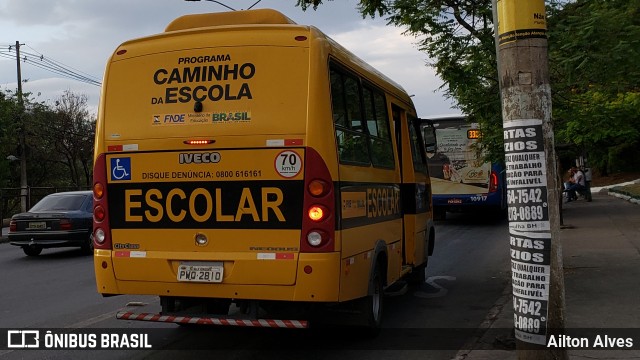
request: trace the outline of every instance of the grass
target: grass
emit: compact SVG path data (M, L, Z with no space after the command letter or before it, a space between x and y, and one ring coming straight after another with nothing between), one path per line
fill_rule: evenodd
M639 199L640 201L640 183L635 183L637 184L633 184L624 186L620 186L614 187L609 189L609 191L618 193L629 196L635 199Z
M628 182L638 180L640 179L640 172L625 172L621 173L617 173L606 176L599 176L595 175L591 184L592 187L609 186ZM620 186L616 186L609 188L609 191L619 193L640 200L640 183L630 184L632 185Z

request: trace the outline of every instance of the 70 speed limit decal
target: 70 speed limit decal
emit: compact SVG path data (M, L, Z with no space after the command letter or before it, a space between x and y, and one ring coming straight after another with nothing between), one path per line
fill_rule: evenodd
M276 157L274 161L275 171L281 176L285 178L291 178L295 177L299 174L302 169L303 162L301 156L295 151L290 150L286 150L279 153Z

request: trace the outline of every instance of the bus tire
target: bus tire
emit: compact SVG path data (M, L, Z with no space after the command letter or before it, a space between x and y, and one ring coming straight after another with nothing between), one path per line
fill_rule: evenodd
M371 336L376 336L380 333L383 311L384 287L383 273L380 266L376 266L375 269L372 280L372 293L361 299L360 308L360 312L362 315L363 324L366 335Z
M424 262L424 263L417 266L413 268L411 273L406 277L406 279L409 284L410 285L414 286L418 286L426 282L426 275L427 261Z
M418 286L426 282L426 269L428 265L429 257L433 252L434 243L435 237L435 232L430 223L427 231L425 232L424 247L424 261L420 264L414 267L410 273L406 276L406 280L410 286Z

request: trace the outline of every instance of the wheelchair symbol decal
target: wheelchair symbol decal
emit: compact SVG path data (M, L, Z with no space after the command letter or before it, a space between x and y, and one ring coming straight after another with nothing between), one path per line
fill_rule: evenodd
M110 159L111 167L111 181L122 180L131 180L131 161L129 157L124 158L114 158Z

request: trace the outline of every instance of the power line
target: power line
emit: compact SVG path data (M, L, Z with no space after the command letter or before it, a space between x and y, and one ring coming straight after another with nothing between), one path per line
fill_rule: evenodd
M21 61L42 69L55 73L64 77L83 82L98 86L102 85L98 81L85 76L80 75L63 67L57 66L52 66L48 64L34 59L26 54L25 56L21 56ZM16 56L13 54L0 53L0 56L11 59L15 60Z
M30 54L25 54L25 56L21 56L21 61L42 69L55 73L64 77L83 82L98 86L102 85L100 82L90 77L79 74L72 70L63 66L57 65L54 66L45 62L42 60L29 55ZM9 54L0 52L0 56L3 57L15 60L16 58L15 54Z
M63 67L73 70L77 73L87 77L88 78L98 83L98 87L100 85L100 81L96 78L87 73L81 71L72 67L63 64L51 58L46 57L41 53L34 49L30 46L28 45L24 45L26 46L30 49L39 54L41 59L56 66Z
M97 86L101 86L101 82L96 78L88 74L45 56L41 53L29 46L26 46L34 51L32 52L21 51L20 56L20 61L31 65L54 73L62 76L68 78L86 83ZM0 57L16 60L15 45L8 45L1 48L6 48L6 50L0 50Z
M215 0L204 0L206 1L213 2L224 7L233 11L237 11L237 9L231 7L219 1ZM249 10L251 9L260 2L263 0L257 0L249 7L246 9ZM199 0L184 0L187 1L191 1L195 2L196 1L201 1Z

